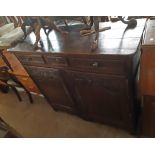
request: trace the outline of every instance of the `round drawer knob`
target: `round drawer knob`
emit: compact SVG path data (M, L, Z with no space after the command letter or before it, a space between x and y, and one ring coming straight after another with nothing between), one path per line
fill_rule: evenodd
M91 65L94 67L98 67L98 62L95 62Z
M59 59L58 58L54 59L58 62L59 62Z

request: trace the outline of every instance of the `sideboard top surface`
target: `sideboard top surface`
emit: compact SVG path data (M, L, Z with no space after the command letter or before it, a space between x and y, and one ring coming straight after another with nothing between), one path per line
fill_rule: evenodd
M95 34L88 36L81 36L80 33L81 28L84 26L79 24L75 25L69 25L68 30L68 34L64 36L57 32L53 31L49 34L48 38L44 33L42 29L41 32L41 39L44 46L42 50L40 49L36 51L35 50L36 53L40 52L49 53L80 54L90 54L94 55L98 54L123 55L128 55L133 54L136 52L140 42L144 29L146 21L146 19L138 19L137 22L138 22L136 27L131 29L126 29L127 25L119 21L115 23L108 22L102 23L100 23L100 28L106 27L107 26L111 26L111 29L99 33L99 39L98 48L95 52L91 52L91 45L95 37ZM35 37L33 33L31 33L26 41L22 43L16 44L18 45L14 47L9 49L9 51L34 52L33 47L32 45L35 41Z
M148 46L153 45L154 47L155 43L155 20L148 20L148 21L146 25L146 31L144 36L145 36L143 43L143 46L147 45L146 46L150 45Z

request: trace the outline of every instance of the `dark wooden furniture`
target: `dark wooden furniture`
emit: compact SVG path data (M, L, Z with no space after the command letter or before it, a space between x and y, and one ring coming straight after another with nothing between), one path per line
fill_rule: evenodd
M141 132L142 136L149 137L155 137L155 20L149 20L147 23L144 35L144 38L142 46L142 52L140 70L140 90L142 98L142 105L143 109L142 114L142 130Z
M91 43L93 40L93 36L85 37L81 37L79 31L81 27L79 25L69 26L70 33L64 38L56 32L52 33L50 37L46 39L43 39L44 47L44 52L22 51L19 49L20 45L16 48L9 50L14 53L23 65L40 89L40 90L45 96L47 100L55 110L61 110L78 115L85 119L110 124L125 129L131 132L134 131L135 110L136 106L135 99L136 98L135 91L135 82L138 64L139 63L141 38L145 23L145 19L140 19L138 23L137 27L133 29L125 30L126 26L122 22L112 23L105 23L99 26L103 27L106 26L111 26L111 29L100 33L99 47L96 51L92 53L90 47Z

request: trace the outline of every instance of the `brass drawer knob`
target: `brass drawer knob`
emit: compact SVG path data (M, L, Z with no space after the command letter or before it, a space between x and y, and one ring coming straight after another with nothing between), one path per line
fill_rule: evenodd
M54 59L58 62L59 62L59 59L58 58Z
M98 62L95 62L91 65L94 67L98 67L99 63L98 65Z

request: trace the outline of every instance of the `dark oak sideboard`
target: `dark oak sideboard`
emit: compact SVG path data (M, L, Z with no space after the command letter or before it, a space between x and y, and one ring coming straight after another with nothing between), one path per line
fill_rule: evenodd
M140 67L140 90L142 98L142 105L143 109L142 114L142 126L141 135L144 137L155 137L155 20L149 20L147 23L144 35L144 39L142 45L142 53Z
M119 22L111 24L111 30L100 33L99 47L93 54L90 50L90 44L94 36L85 37L81 37L78 31L71 30L66 38L62 39L60 35L56 33L52 35L56 35L55 40L50 40L54 47L52 51L47 50L43 52L25 51L19 51L16 49L9 51L13 52L24 66L32 78L36 83L46 98L49 104L56 110L60 110L72 113L78 115L87 120L105 123L128 130L128 131L133 132L135 128L134 123L136 119L135 111L136 109L136 98L135 87L137 71L140 55L140 49L141 39L145 24L145 20L138 20L137 28L125 30L126 26L123 23Z

